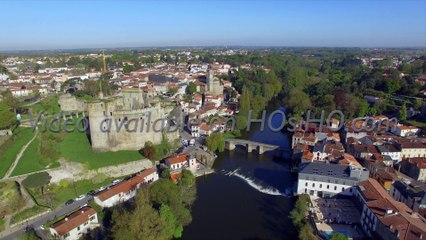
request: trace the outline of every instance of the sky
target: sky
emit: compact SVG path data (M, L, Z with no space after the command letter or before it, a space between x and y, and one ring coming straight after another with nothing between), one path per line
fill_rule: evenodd
M48 1L24 0L8 1L0 0L0 50L34 50L57 49L94 48L188 46L258 46L321 47L426 47L426 0L355 0L298 0L220 0L214 1L202 0L180 1L153 0L139 1L135 0L127 1L112 0L102 1L64 0Z

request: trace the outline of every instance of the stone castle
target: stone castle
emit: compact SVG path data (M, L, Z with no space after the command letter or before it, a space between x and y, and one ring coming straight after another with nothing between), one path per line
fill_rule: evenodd
M88 111L92 149L98 151L140 150L148 140L155 144L159 144L165 135L170 142L179 138L179 131L170 131L177 128L172 126L169 132L166 127L162 132L161 127L169 126L170 122L165 120L175 117L178 118L180 114L172 104L166 104L149 97L141 89L126 89L121 92L121 96L117 97L99 100L95 102L89 103L87 107Z

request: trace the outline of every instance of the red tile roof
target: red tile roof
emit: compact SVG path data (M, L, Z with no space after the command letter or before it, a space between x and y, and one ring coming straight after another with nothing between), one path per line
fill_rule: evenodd
M62 220L52 225L52 228L61 236L62 236L81 225L88 221L92 216L96 214L95 210L89 207L85 207L73 212L73 213Z
M177 155L166 158L166 162L168 162L171 166L171 164L175 164L179 163L186 162L188 158L191 155L189 154L180 154L178 155Z

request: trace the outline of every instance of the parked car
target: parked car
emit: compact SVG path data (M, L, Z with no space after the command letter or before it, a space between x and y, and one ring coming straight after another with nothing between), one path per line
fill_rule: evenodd
M87 195L94 196L96 193L96 191L92 190L88 192Z
M113 181L112 184L115 185L121 182L122 180L117 179Z
M71 199L69 200L64 204L66 205L70 205L74 203L74 201L75 200Z
M75 200L75 201L79 201L85 198L85 195L82 195L78 196Z
M98 189L98 191L102 191L106 189L108 187L102 186Z

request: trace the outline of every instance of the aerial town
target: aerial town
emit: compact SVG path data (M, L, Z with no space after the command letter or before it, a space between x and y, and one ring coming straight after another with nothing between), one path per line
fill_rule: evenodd
M168 58L189 60L201 58L187 50L170 54L166 49L147 57L158 59L156 63L133 67L136 63L129 61L119 62L123 67L113 67L107 62L116 54L103 51L96 54L72 54L59 57L36 57L16 56L4 58L1 63L5 70L1 83L3 102L9 102L9 98L26 100L16 108L19 118L0 132L6 138L20 129L34 129L29 141L23 143L21 156L16 156L3 174L2 184L9 180L24 183L33 175L48 173L48 184L58 186L51 194L61 194L61 186L91 179L88 191L85 195L74 189L76 197L60 203L58 198L48 199L39 195L43 202L56 206L64 205L59 212L54 210L36 211L26 219L15 220L16 216L8 217L8 210L3 210L3 218L8 219L8 228L34 228L38 237L45 238L77 239L103 226L97 211L113 208L135 198L138 190L163 178L168 178L177 183L182 180L182 170L198 176L214 172L213 163L221 147L212 148L211 137L220 134L216 142L223 141L226 149L232 150L229 145L241 145L243 149L250 147L233 140L241 135L223 121L211 122L212 116L221 119L235 116L242 111L244 93L238 91L229 77L240 69L250 70L259 67L248 64L237 66L219 62L190 64L183 61L170 63L161 60L165 54ZM312 234L320 236L338 232L355 239L370 238L397 239L421 239L426 230L426 144L421 136L423 129L397 120L390 115L368 115L364 117L340 120L338 115L325 121L300 118L295 125L295 131L289 134L291 155L285 159L295 165L297 177L291 195L309 196L308 218L313 220ZM35 154L31 148L34 138L42 142L55 141L62 145L64 140L49 136L43 129L53 118L64 123L64 129L81 119L81 127L88 123L89 129L79 135L89 136L90 146L88 150L94 154L129 151L141 151L141 160L125 163L113 162L94 171L90 167L75 162L74 156L59 152L59 161L54 161L41 168L26 167L25 154ZM194 122L174 131L151 131L142 128L158 121L161 127L180 122ZM99 60L99 70L68 66L72 62L84 62L88 59ZM248 50L213 50L214 54L229 56L242 54L246 56ZM363 66L373 69L377 67L370 62L383 61L382 57L361 58ZM415 110L414 106L405 110L405 119L421 114L421 108ZM382 69L398 69L403 63L394 56L392 63ZM269 152L266 144L261 152L256 146L246 150L263 154ZM146 120L132 127L132 119L140 120L149 115ZM420 76L414 81L422 86L426 77ZM110 130L106 131L106 119L113 119ZM29 203L30 209L38 209L37 203ZM29 195L37 195L38 190L27 190ZM171 148L161 154L163 144ZM47 216L31 225L27 222ZM268 67L260 67L261 71L270 72ZM371 95L365 95L365 101L371 101ZM109 180L110 184L93 187ZM69 141L80 141L85 139L77 138ZM91 95L90 88L97 92ZM417 61L415 57L407 61Z
M207 0L202 7L189 4L123 1L124 6L116 2L88 1L84 10L79 2L48 3L41 1L28 2L21 14L14 2L4 3L6 19L18 19L4 29L10 36L0 39L0 240L59 239L145 239L149 240L254 239L344 240L348 239L409 240L426 239L426 29L421 20L426 18L424 1L407 0L384 4L379 1L352 3L330 3L334 8L308 1L303 4L290 1L249 1L244 7L239 1L229 1L225 7ZM298 19L294 26L287 26L284 10L296 13ZM95 21L109 26L113 33L94 25ZM348 9L354 12L342 18L337 16ZM116 20L105 19L104 14L114 13ZM34 16L42 22L27 21ZM231 21L232 31L224 29ZM193 11L193 16L179 16ZM403 16L396 22L395 14Z

